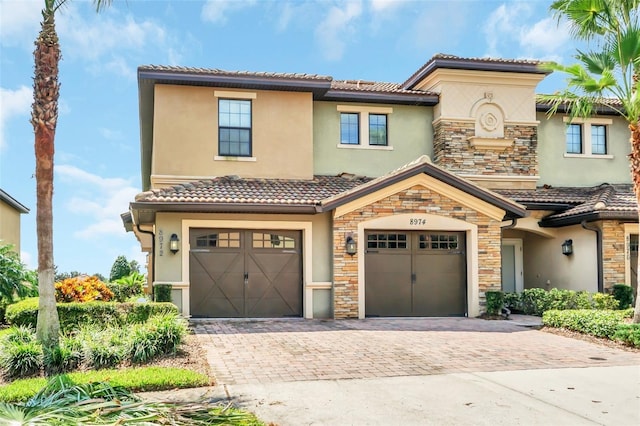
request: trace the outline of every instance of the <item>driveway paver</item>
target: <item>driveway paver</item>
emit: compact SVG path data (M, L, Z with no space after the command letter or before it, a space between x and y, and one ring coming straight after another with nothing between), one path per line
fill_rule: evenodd
M490 321L466 318L422 318L394 319L338 320L306 320L302 319L266 320L193 320L193 328L207 354L211 368L219 384L235 385L320 380L359 379L463 373L610 366L640 366L640 353L621 350L552 334L517 325L509 321Z

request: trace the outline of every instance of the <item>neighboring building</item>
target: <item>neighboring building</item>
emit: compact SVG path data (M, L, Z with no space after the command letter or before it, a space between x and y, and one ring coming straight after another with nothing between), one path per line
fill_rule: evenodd
M20 226L21 214L25 214L29 212L29 209L20 203L3 190L0 188L0 244L13 244L15 252L20 253Z
M545 105L536 102L536 86L546 75L537 61L463 58L438 54L402 84L335 80L330 77L305 74L230 72L213 69L148 66L138 68L143 189L123 217L126 228L135 232L144 251L149 252L151 283L172 283L174 300L185 314L197 317L274 317L287 316L351 318L370 316L437 316L481 314L486 290L518 291L532 287L603 291L618 283L631 283L637 254L638 215L628 172L629 134L624 121L610 110L588 120L575 120L569 126L563 113L547 119Z

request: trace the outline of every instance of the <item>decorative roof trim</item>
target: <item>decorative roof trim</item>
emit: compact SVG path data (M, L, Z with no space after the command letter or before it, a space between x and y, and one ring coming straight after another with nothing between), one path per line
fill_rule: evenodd
M537 74L543 74L548 75L552 71L543 70L540 66L541 62L533 60L513 60L489 58L463 58L452 55L437 54L419 69L401 85L402 88L410 90L426 77L438 69L454 69L474 71L486 71Z
M314 98L314 100L323 101L349 101L358 102L381 103L409 105L426 106L433 106L438 104L439 100L439 96L435 94L431 94L426 92L420 94L416 93L389 92L369 91L355 91L349 90L331 89L321 96Z

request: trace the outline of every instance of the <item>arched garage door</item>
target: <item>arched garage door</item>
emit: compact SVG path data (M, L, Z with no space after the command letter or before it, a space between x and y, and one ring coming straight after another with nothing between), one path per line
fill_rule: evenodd
M465 232L395 231L371 231L366 233L365 274L365 315L370 316L463 316L466 312L466 275Z
M190 314L194 317L216 317L223 318L232 317L269 318L302 315L301 231L192 229L190 233Z

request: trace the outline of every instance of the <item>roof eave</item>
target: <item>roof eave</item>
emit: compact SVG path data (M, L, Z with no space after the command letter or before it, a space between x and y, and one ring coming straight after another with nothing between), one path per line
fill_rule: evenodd
M618 220L626 222L638 222L638 215L636 212L622 211L602 211L598 212L589 212L558 218L542 219L539 223L540 227L548 228L561 227L580 224L584 221L591 222L601 220Z
M131 210L142 210L160 212L210 213L264 213L287 214L317 214L316 205L304 204L299 205L285 204L245 203L200 203L178 202L149 202L140 201L130 203Z
M29 213L30 210L25 206L19 202L2 189L0 189L0 200L1 200L19 212L19 213L24 214Z
M331 89L323 95L313 99L320 101L343 101L396 104L424 106L434 106L438 104L439 100L439 96L435 94L407 94L395 93L373 92L361 92Z

